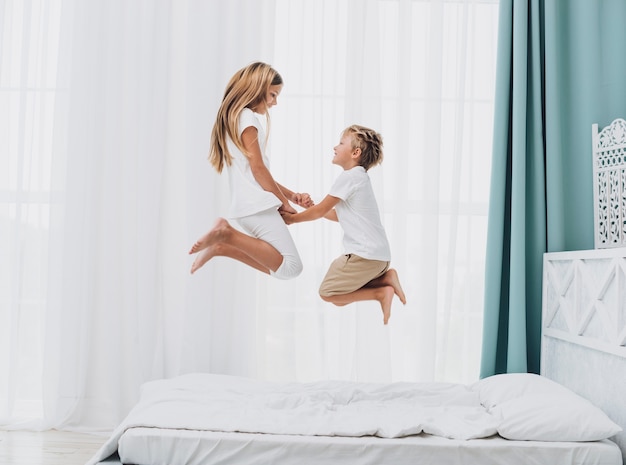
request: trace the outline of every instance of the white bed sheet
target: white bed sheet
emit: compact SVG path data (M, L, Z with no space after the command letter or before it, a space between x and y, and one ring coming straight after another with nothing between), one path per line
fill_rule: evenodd
M122 463L149 465L238 464L347 464L354 465L387 463L397 465L471 464L622 465L621 452L612 441L579 442L510 441L495 435L502 418L490 414L480 402L479 394L467 386L448 383L403 383L381 384L329 381L309 383L274 383L230 376L195 373L144 384L139 402L87 465L99 464L112 454L119 453Z
M407 465L524 465L534 464L555 465L622 465L621 453L616 444L608 440L593 442L560 442L510 441L497 436L484 439L462 440L444 438L424 434L400 438L307 436L161 429L149 428L130 428L120 438L118 451L122 463L161 465L213 465L222 464L255 465L261 464L284 465L302 464L311 465L378 465L382 464Z
M191 373L170 379L156 380L143 384L139 401L96 455L87 465L92 465L117 451L119 439L126 430L137 427L145 427L181 430L237 432L288 435L358 437L369 436L393 438L424 433L464 440L490 436L496 433L499 420L490 415L480 403L478 394L463 385L448 383L402 383L382 384L341 381L324 381L309 383L275 383L239 377L201 373Z

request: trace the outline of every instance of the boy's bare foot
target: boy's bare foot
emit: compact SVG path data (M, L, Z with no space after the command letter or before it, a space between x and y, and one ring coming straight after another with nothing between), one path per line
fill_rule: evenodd
M189 254L193 254L198 252L206 248L217 240L220 230L231 226L229 224L224 218L218 218L212 229L210 230L196 241L189 251Z
M384 319L384 323L386 326L390 317L392 300L395 292L393 286L384 286L386 287L379 288L381 292L380 298L378 299L380 303L383 314Z
M384 276L385 280L389 285L393 287L394 292L399 298L403 304L406 304L406 298L400 283L398 275L395 269L392 268L387 271Z

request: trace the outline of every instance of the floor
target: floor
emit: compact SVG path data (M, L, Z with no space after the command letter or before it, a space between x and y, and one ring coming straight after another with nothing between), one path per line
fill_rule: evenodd
M90 459L106 440L109 436L56 431L55 430L42 432L14 431L0 431L0 465L83 465Z

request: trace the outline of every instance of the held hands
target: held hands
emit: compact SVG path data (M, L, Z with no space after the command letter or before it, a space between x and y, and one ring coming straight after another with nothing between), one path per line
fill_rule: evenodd
M303 208L308 208L314 205L314 203L308 193L294 193L293 198L291 199L294 203Z
M284 216L284 214L295 214L298 212L288 203L283 203L278 209L279 213Z
M308 208L314 205L313 201L308 193L294 193L290 200L294 203L303 208ZM289 204L283 204L278 210L286 224L289 225L294 223L293 216L298 212Z

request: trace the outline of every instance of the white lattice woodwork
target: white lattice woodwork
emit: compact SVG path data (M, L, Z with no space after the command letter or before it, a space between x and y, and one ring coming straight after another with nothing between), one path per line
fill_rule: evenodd
M594 211L594 245L596 249L626 246L626 120L618 118L598 133L598 124L592 124Z
M626 423L626 398L624 394L626 377L626 247L567 252L545 253L543 263L543 311L541 359L541 374L567 387L591 402L609 415L611 419L623 427ZM620 448L626 465L626 429L611 438Z
M545 336L553 337L618 355L626 357L626 248L615 249L552 253L544 254L543 287L543 332Z
M619 425L626 425L626 402L623 397L626 384L626 247L602 249L547 253L543 257L543 294L541 352L541 374L567 387L601 409ZM611 438L619 446L626 465L626 429Z

